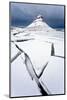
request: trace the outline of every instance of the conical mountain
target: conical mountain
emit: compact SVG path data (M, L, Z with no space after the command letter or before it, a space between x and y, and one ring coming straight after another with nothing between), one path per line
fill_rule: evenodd
M57 31L48 25L43 19L43 16L42 15L38 15L36 18L31 24L28 25L28 26L22 29L21 29L21 32L19 32L16 34L17 36L22 37L23 35L26 35L29 36L30 34L36 34L36 35L39 34L40 35L41 34L42 35L43 34L44 35L45 34L45 35L50 35L53 32L53 33ZM20 33L20 34L19 34Z
M45 21L44 23L43 17L40 15L39 14L36 18L27 28L29 31L44 31L48 32L49 31L53 31L54 29L49 26Z

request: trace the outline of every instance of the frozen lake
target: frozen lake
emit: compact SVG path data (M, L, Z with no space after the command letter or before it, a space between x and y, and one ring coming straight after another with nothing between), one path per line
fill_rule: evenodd
M24 36L23 34L18 34L17 37L11 37L11 39L15 40L14 42L11 43L11 58L12 58L20 51L18 50L20 49L16 48L15 44L18 45L19 48L25 52L30 58L36 73L37 73L38 76L41 71L41 70L43 67L48 61L48 63L43 73L39 79L39 81L43 86L44 87L46 86L50 93L51 94L63 94L64 92L64 36L63 32L59 32L54 34L52 33L48 34L48 31L46 36L46 34L44 35L32 34L28 36ZM34 78L32 81L30 74L29 76L29 73L24 62L25 61L25 57L23 53L17 57L11 64L11 95L12 97L23 96L29 96L42 95ZM52 42L54 45L55 55L57 56L51 56ZM18 40L31 38L33 37L34 39L27 41L21 42L17 42L16 40ZM20 30L22 31L21 28ZM63 33L61 34L58 33Z

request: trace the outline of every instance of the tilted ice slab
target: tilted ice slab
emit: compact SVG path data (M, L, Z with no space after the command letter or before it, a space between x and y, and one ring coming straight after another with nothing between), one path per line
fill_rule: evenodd
M62 58L56 57L52 56L54 57L51 57L50 61L43 73L43 74L40 79L42 84L45 84L48 89L50 92L50 94L64 94L64 59Z
M18 47L26 53L27 53L27 54L30 58L35 70L38 75L39 75L40 71L41 73L42 66L43 68L48 61L49 63L49 61L51 54L51 44L42 42L43 41L35 40L31 40L26 42L21 42L21 43L19 42L15 42L16 45L18 45Z
M15 61L11 63L11 97L15 97L16 95L16 97L21 96L30 96L41 95L41 94L36 83L34 79L32 80L29 74L23 61L20 55Z

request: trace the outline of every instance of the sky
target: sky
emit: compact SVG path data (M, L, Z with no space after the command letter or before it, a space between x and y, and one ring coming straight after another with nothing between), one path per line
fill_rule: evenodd
M22 3L17 3L13 2L15 3L11 3L10 12L11 26L26 26L30 24L30 22L31 24L34 19L35 21L36 16L41 15L43 16L45 22L50 26L54 28L64 28L64 6L63 5L59 6L61 5L50 5L42 4L44 5L40 4L36 4Z

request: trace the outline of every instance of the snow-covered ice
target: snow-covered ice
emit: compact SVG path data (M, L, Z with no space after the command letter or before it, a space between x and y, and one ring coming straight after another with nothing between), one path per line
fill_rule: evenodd
M42 95L38 88L38 86L34 78L32 81L30 74L29 76L29 73L24 62L25 60L25 52L28 55L31 61L35 71L37 75L38 76L41 72L44 66L48 63L43 72L43 73L39 79L39 81L43 86L43 88L47 87L47 88L50 92L48 93L53 94L63 94L64 92L64 31L57 31L46 24L41 17L40 15L37 19L32 22L32 24L31 24L25 28L18 28L16 27L11 30L11 59L20 51L22 52L21 53L11 64L11 96L29 96L38 95ZM53 43L54 49L54 56L51 56L52 45ZM32 71L30 68L30 72ZM24 52L23 54L22 51L24 51ZM17 44L18 48L16 46Z

